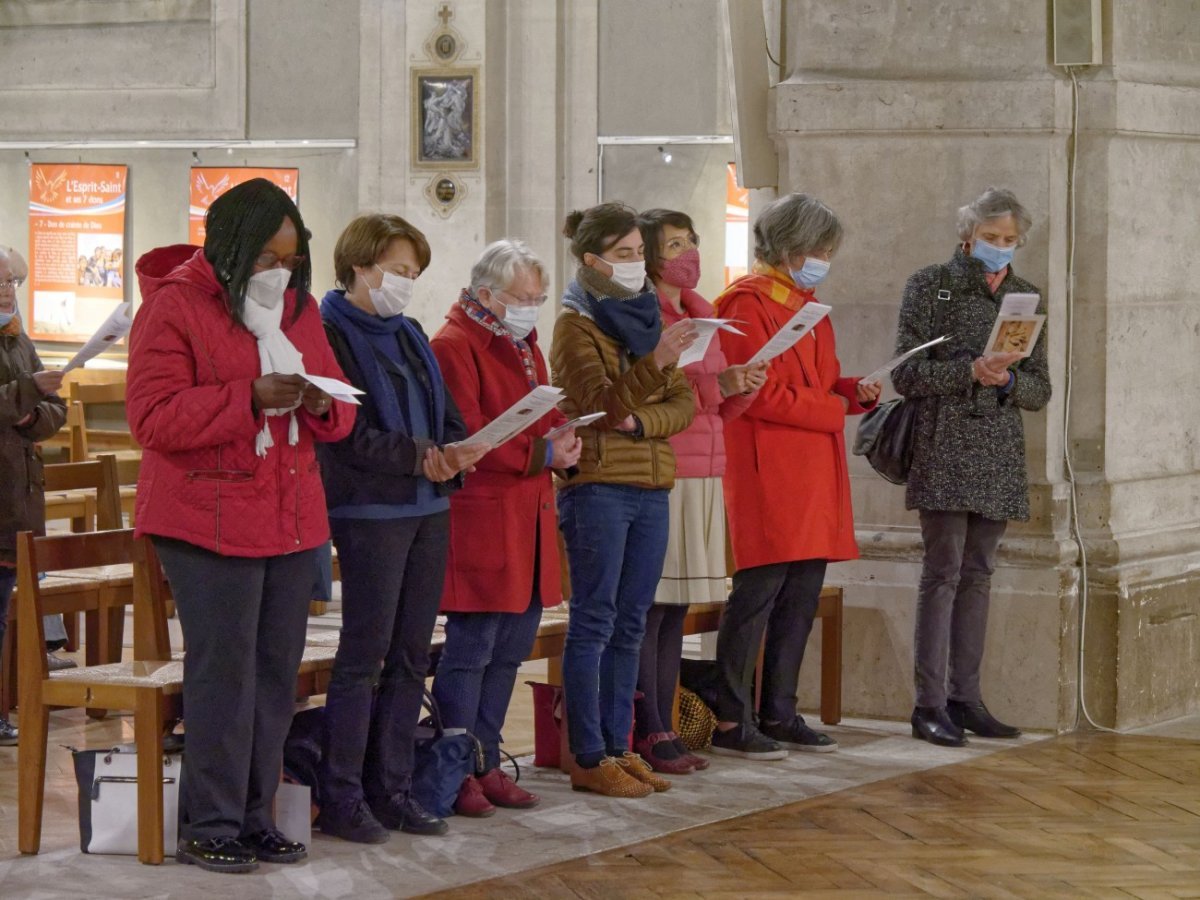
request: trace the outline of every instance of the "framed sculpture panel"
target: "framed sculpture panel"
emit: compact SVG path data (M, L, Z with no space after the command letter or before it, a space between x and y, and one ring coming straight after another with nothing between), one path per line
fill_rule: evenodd
M478 169L481 156L481 136L479 126L479 70L475 68L414 69L412 77L412 107L413 111L411 164L415 169Z

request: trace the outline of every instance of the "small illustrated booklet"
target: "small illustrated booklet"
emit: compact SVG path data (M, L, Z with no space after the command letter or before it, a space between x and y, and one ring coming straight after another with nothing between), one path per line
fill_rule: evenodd
M984 355L993 355L1016 352L1023 358L1031 356L1047 317L1036 312L1039 301L1039 295L1014 293L1004 296L1000 311L984 350Z
M131 307L130 302L123 302L112 312L95 333L71 359L62 370L64 373L81 366L109 348L129 332L132 326Z

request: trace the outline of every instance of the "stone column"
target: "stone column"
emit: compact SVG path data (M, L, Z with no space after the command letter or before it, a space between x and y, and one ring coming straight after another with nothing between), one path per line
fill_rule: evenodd
M867 371L891 355L900 296L908 273L953 253L955 210L992 184L1013 189L1035 218L1028 245L1017 254L1015 269L1044 290L1050 309L1048 341L1055 396L1045 412L1025 416L1033 517L1010 527L996 572L984 678L985 698L997 714L1028 727L1069 729L1075 723L1081 569L1069 525L1069 487L1062 459L1067 363L1068 172L1072 110L1071 79L1050 63L1049 11L1042 0L995 4L964 3L857 5L830 0L793 0L785 7L788 78L774 89L774 125L781 158L780 191L807 190L830 202L848 229L822 297L833 305L844 372ZM1198 265L1185 249L1200 237L1193 184L1200 156L1200 20L1189 0L1146 5L1113 0L1105 25L1105 65L1081 73L1072 398L1069 439L1075 462L1090 590L1084 671L1088 709L1101 724L1128 727L1200 710L1200 677L1195 661L1200 643L1200 484L1193 441L1200 417L1180 396L1187 391L1200 333L1195 287ZM850 713L901 717L912 708L912 632L921 547L915 512L904 511L903 489L887 485L856 457L851 469L862 561L832 567L830 579L847 587L845 704ZM815 699L815 666L804 676L806 706Z

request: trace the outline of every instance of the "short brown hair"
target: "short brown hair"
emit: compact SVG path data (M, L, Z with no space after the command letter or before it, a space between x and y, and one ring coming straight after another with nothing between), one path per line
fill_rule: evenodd
M586 252L600 256L625 236L638 228L636 210L620 202L608 202L580 211L572 211L565 220L563 234L571 240L570 251L581 263Z
M384 255L392 242L398 239L408 240L413 244L422 272L428 267L431 259L431 250L423 233L400 216L389 214L365 214L357 217L348 224L337 240L334 251L335 278L342 287L348 290L353 287L355 276L354 267L365 268L372 266Z

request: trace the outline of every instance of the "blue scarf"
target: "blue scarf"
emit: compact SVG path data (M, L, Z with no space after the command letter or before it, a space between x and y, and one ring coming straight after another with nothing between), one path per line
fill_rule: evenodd
M405 432L408 427L404 420L398 396L380 358L392 359L398 350L403 354L404 337L420 357L427 373L430 387L426 395L427 407L434 432L433 439L440 445L444 435L445 387L437 361L428 342L414 323L402 314L385 318L369 314L355 307L340 290L330 290L322 300L321 313L324 321L336 327L347 340L356 363L365 381L366 392L378 411L381 423L387 430Z
M577 278L568 285L563 300L563 305L594 320L604 333L621 342L633 357L639 358L653 351L657 345L662 331L661 313L657 293L653 288L639 293L627 291L589 266L578 269Z

